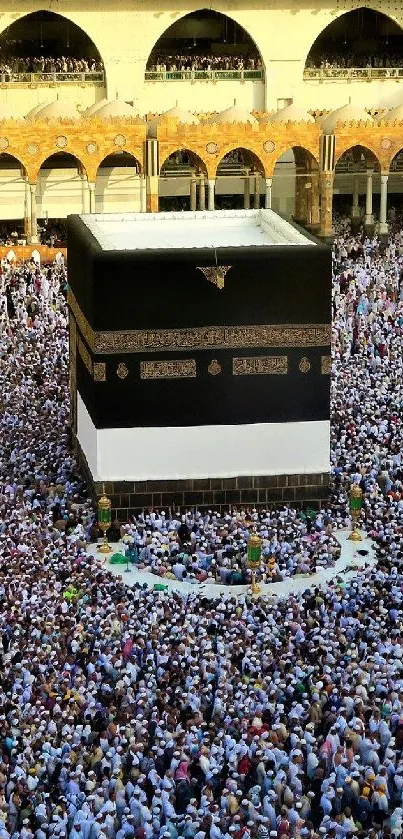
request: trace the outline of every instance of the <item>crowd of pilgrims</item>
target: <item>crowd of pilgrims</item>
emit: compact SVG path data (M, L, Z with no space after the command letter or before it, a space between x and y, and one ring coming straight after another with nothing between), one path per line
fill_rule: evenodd
M74 839L322 839L399 839L403 830L403 471L402 466L403 308L400 277L403 266L403 226L397 215L391 222L389 244L351 232L348 219L339 218L334 248L332 382L332 467L334 490L330 508L304 519L288 508L271 511L228 511L223 515L225 528L247 536L249 518L272 531L277 539L325 540L348 520L348 489L356 482L364 491L363 521L376 546L377 564L353 576L285 598L237 597L235 588L210 601L197 586L182 594L127 586L84 549L94 527L94 513L70 445L66 276L63 261L45 267L1 265L0 291L0 839L67 837ZM166 528L145 512L138 531L146 548ZM193 534L197 545L218 525L214 511L202 511ZM177 514L178 540L191 522Z
M324 53L315 53L308 56L306 63L306 68L335 69L358 68L399 68L403 66L403 59L401 53L391 53L383 54L375 53L369 54L352 52L346 47L338 51L329 49L322 52Z
M200 71L231 70L237 71L248 70L258 70L262 69L262 64L258 55L239 55L227 54L196 55L188 52L169 55L162 54L152 56L146 71L153 72L174 72L179 71L183 72Z
M0 51L0 75L8 75L28 73L46 74L53 73L60 73L64 74L73 73L80 73L99 72L103 70L103 62L92 57L54 56L46 56L42 55L34 56L21 56L9 54L3 56Z

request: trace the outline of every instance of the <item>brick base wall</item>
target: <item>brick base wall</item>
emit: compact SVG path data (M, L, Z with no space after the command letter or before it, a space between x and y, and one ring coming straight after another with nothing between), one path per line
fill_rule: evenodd
M120 481L94 482L84 456L78 445L78 454L82 468L95 502L103 493L103 487L112 504L112 515L122 522L127 521L131 514L150 508L210 508L216 510L223 510L233 506L249 507L258 505L264 507L286 503L298 507L310 507L316 509L327 505L330 494L330 473L263 476L243 476L227 478L215 478L176 480Z

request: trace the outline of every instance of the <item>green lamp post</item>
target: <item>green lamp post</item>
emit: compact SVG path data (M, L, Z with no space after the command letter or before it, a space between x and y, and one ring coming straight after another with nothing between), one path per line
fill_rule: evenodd
M349 494L349 504L351 519L351 532L348 538L352 541L362 541L361 535L358 529L358 519L359 519L362 507L363 495L362 488L355 484L351 488Z
M252 580L251 589L253 594L258 594L261 590L259 586L256 582L256 571L259 569L261 561L261 556L262 540L256 532L254 532L248 537L247 548L247 563L252 573Z

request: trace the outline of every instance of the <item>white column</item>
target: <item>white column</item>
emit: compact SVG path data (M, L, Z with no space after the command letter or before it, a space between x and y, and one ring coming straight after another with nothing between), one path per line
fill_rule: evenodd
M146 177L142 174L140 176L140 213L146 213L147 209L147 205L146 182Z
M244 184L244 209L249 210L250 208L250 169L246 167L245 171Z
M36 184L29 184L30 192L31 216L31 243L38 243L37 219L36 196Z
M387 197L388 175L387 173L381 173L381 185L380 208L380 220L379 233L382 235L388 235L387 212Z
M89 214L90 210L90 196L87 176L83 174L82 176L82 210L83 214Z
M265 196L265 208L267 209L271 209L272 207L272 178L270 177L271 178L266 178L265 183L266 187Z
M25 196L24 219L24 231L28 241L30 241L31 235L31 204L30 187L29 182L27 176L25 179Z
M215 208L214 203L215 205L215 179L208 179L208 210L213 212Z
M205 208L205 179L203 171L200 175L199 186L199 210L204 212Z
M366 206L365 225L369 226L373 225L373 170L368 168L367 172L366 193Z
M359 216L359 176L356 172L353 177L353 199L351 217L356 220Z
M88 181L89 195L89 211L91 214L95 213L95 183L89 182Z
M258 171L255 175L254 182L254 209L259 209L260 205L260 174Z
M195 170L193 169L191 170L190 185L190 211L196 211L197 207L197 184Z

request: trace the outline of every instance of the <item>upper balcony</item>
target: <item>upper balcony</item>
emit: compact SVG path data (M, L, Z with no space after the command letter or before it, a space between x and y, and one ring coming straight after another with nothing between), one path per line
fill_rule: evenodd
M84 109L106 96L106 82L103 61L95 45L86 33L74 23L58 14L45 11L40 11L21 17L0 34L0 99L12 105L15 110L23 114L41 102L55 98L55 89L63 87L63 98L71 98ZM12 92L12 100L8 91Z
M194 110L195 100L199 111L224 110L235 98L239 104L249 110L260 110L265 108L265 77L263 61L255 44L245 29L226 15L207 9L203 9L180 18L165 31L154 46L148 59L145 76L148 107L151 112L160 112L179 99L183 108Z
M15 88L28 86L32 88L43 87L54 88L60 85L77 85L81 86L88 85L96 85L105 86L105 73L103 69L102 71L62 72L0 72L0 88Z
M398 86L403 82L403 33L399 26L387 15L368 8L359 8L340 15L323 30L311 47L306 59L301 93L303 104L327 109L345 104L349 98L363 106L375 108L380 105L393 103L393 98L397 92L400 99L402 94ZM343 84L347 86L343 94Z

